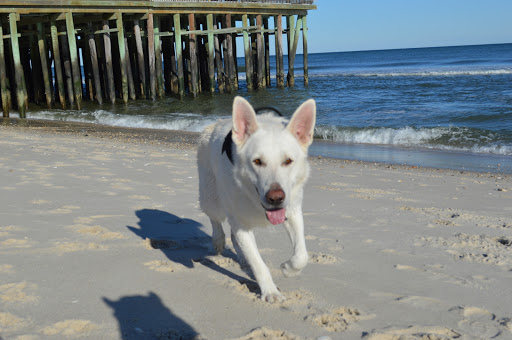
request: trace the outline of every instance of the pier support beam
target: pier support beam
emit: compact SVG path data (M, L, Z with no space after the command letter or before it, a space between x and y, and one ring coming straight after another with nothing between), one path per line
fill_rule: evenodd
M87 25L89 30L88 38L89 50L93 75L95 93L95 97L99 104L102 104L103 101L102 96L101 82L99 70L98 59L97 54L96 43L94 38L92 22Z
M263 18L263 26L266 32L264 32L264 39L265 61L265 83L267 87L271 86L270 67L270 45L269 32L267 31L269 28L269 22L268 17L264 17L266 18Z
M195 97L199 94L198 83L198 73L197 52L196 48L197 44L197 38L196 34L189 34L189 46L190 68L190 75L191 79L190 83L191 83L190 93ZM189 26L189 30L193 32L196 28L194 13L188 15Z
M262 16L257 14L256 19L256 26L259 28L256 34L257 68L257 88L265 88L265 59L264 44L262 30L263 29L262 22Z
M253 90L253 70L252 55L251 40L249 34L247 30L248 24L248 17L245 13L242 17L243 33L245 60L246 80L248 91Z
M215 57L215 61L217 69L217 81L220 94L221 93L225 92L224 70L222 58L221 48L219 40L219 35L215 35L214 39ZM215 31L216 29L217 31L218 25L217 21L213 27Z
M180 97L184 96L185 83L184 82L183 59L182 52L183 54L182 38L181 31L181 27L180 14L174 14L173 18L174 22L174 30L176 46L177 71L178 73L178 92Z
M154 16L153 19L154 42L155 60L156 81L157 85L157 94L160 99L164 97L165 93L163 74L162 61L161 43L160 34L160 22L158 16Z
M17 99L17 104L20 118L26 118L26 111L25 102L26 90L23 84L24 82L23 67L21 63L18 35L17 28L17 13L10 13L9 16L10 31L12 51L15 70L16 93Z
M289 53L288 58L289 62L287 79L289 87L294 87L295 83L294 70L294 65L296 53L300 31L302 19L299 17L297 17L297 20L293 34L290 35L290 32L289 33L290 38L289 45ZM293 15L290 20L291 23L289 27L290 30L293 26Z
M107 32L104 33L104 47L105 59L107 78L108 92L108 96L112 104L114 104L116 98L115 91L114 76L112 60L112 48L111 39L109 31L110 27L108 21L103 21L103 30Z
M226 33L226 41L227 55L225 55L226 71L228 79L228 83L227 88L228 92L231 93L235 90L235 68L234 64L233 43L233 37L231 33ZM231 18L231 14L225 14L225 28L231 28L232 26Z
M275 46L276 53L275 51L276 59L276 79L277 87L281 88L285 86L284 77L283 49L282 32L283 34L282 23L282 15L274 16L275 36L275 42L276 48Z
M59 97L60 104L62 109L66 109L65 92L64 80L62 73L62 66L59 47L58 35L58 31L57 26L55 21L50 21L50 30L52 45L52 51L54 63L54 67L56 78L56 85Z
M37 31L38 43L42 72L44 84L45 95L48 108L51 108L52 101L52 97L50 79L48 65L48 52L45 38L43 34L43 23L37 23Z
M0 86L2 105L3 117L9 117L9 113L11 105L11 94L9 88L9 84L8 77L6 71L6 65L5 60L6 56L5 52L3 30L1 18L0 19Z
M127 56L125 44L124 28L123 27L122 13L117 11L116 18L116 24L118 32L117 31L118 44L120 57L122 92L123 102L126 104L128 101L128 80L127 75L128 77L127 64Z
M76 40L76 36L73 19L73 14L70 12L66 12L66 25L68 38L68 42L71 62L73 85L74 92L76 104L78 110L82 109L82 87L81 74L77 50Z
M60 35L62 50L63 55L62 56L63 60L64 72L67 94L70 105L72 108L75 104L75 100L74 97L72 76L71 65L69 54L69 50L68 46L67 35Z
M147 93L146 82L145 66L144 57L144 51L142 45L142 41L140 27L139 20L134 20L134 33L137 52L137 57L138 69L140 80L140 87L141 97L144 99Z
M307 21L306 16L302 16L302 22L303 42L303 58L304 86L308 86L309 82L308 73L308 57L307 36Z
M148 52L149 71L150 89L149 87L150 94L150 98L155 101L156 97L156 73L155 58L154 25L154 16L151 12L149 15L148 13L147 26Z
M208 14L207 17L208 41L208 66L209 84L210 92L213 93L215 92L215 62L216 58L215 55L215 51L218 47L218 40L217 35L214 35L213 30L217 28L214 24L213 14ZM224 91L220 91L221 87L221 80L217 75L217 80L219 83L219 91L222 92Z

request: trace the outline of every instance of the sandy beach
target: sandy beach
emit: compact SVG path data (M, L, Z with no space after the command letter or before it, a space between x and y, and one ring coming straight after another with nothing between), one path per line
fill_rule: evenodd
M260 250L287 301L273 305L260 300L256 282L238 266L231 243L221 256L213 256L210 239L211 229L207 217L199 210L195 144L196 134L108 128L87 125L5 122L0 127L0 339L324 339L512 339L512 175L466 172L316 158L311 159L312 175L305 189L304 215L310 263L298 278L285 278L278 267L293 253L283 226L258 230L256 236Z

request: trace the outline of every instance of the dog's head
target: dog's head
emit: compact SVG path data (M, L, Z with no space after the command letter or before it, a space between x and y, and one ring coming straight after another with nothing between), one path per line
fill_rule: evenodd
M306 101L297 109L288 123L283 119L269 115L262 115L257 117L253 108L246 100L240 97L236 97L233 104L233 118L232 139L236 146L239 165L236 170L254 185L254 191L266 213L268 220L273 224L281 224L286 218L286 210L291 196L295 194L300 195L302 187L309 174L309 167L307 161L307 149L312 142L316 117L316 105L313 99Z

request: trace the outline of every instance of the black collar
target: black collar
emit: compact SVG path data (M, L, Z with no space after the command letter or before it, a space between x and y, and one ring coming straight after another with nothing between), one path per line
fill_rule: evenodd
M226 152L226 154L231 163L234 165L233 156L232 152L234 145L233 146L232 134L232 130L230 130L226 137L222 146L222 150L221 154L225 152Z
M225 152L228 158L233 165L234 165L233 154L233 146L234 148L232 137L232 130L230 130L226 137L222 146L222 148L221 155ZM279 110L273 107L260 107L255 109L255 112L258 113L262 111L273 111L279 115L280 117L284 117L283 116Z

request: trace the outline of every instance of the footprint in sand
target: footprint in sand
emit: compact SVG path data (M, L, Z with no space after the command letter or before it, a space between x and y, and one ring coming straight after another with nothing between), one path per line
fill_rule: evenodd
M498 319L496 315L487 310L472 306L462 307L457 307L451 308L451 312L459 314L463 319L458 324L459 327L465 334L484 339L491 339L506 332L510 337L511 326L510 319Z
M37 303L39 300L39 296L35 295L35 292L38 288L36 284L29 283L25 281L20 282L10 283L0 285L0 301L4 303L14 303L18 304L23 303Z
M51 336L62 335L66 337L83 337L89 335L93 331L99 328L99 326L88 320L71 319L57 322L50 326L48 326L42 329L41 333L47 336Z
M298 340L302 339L298 336L285 331L269 329L265 327L261 327L253 330L244 336L234 339L230 340L262 340L266 339L283 340Z
M174 263L169 261L153 260L154 261L145 262L144 265L148 267L152 270L159 272L167 272L167 273L171 272L175 272L180 270L183 269L182 266L177 265Z
M512 252L510 251L512 246L512 238L503 236L499 237L484 235L470 235L462 233L458 233L453 236L448 238L438 237L421 237L416 245L421 246L428 245L434 247L446 248L448 253L454 255L456 259L472 262L490 264L494 265L512 267Z
M5 312L0 312L0 334L8 335L19 330L23 328L28 324L27 320L23 318L13 314Z
M325 329L330 332L342 332L348 329L350 325L355 323L360 320L372 318L371 316L366 316L361 313L358 309L350 307L339 307L331 310L327 312L322 312L320 311L305 317L305 320L310 322Z
M321 253L310 252L310 257L309 262L311 263L324 264L333 264L341 261L340 260L340 259L333 255Z
M412 340L416 339L421 340L425 339L434 340L440 340L459 339L461 335L453 330L444 327L428 326L421 326L415 325L404 328L396 327L389 327L379 330L372 330L371 332L364 335L363 339L368 340L396 340L403 339Z

